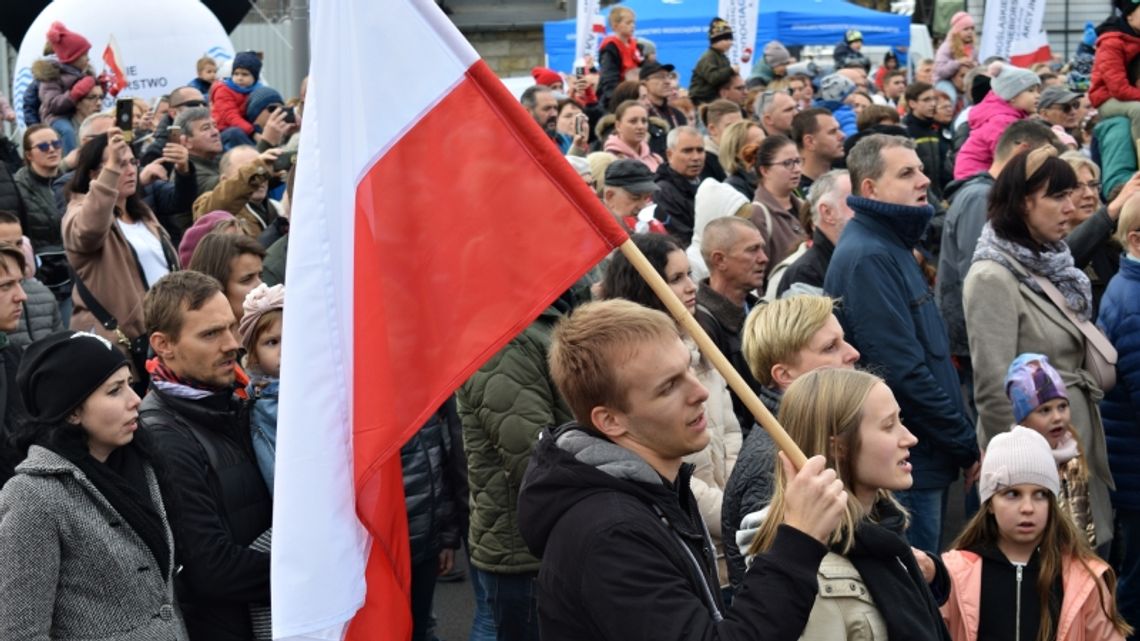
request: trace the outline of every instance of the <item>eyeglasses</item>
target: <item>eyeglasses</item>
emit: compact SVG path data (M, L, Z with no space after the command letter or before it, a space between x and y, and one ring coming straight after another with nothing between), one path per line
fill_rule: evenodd
M1095 192L1098 192L1103 182L1097 180L1093 180L1086 183L1082 183L1080 182L1076 183L1075 188L1078 190L1084 189L1088 189Z
M171 105L171 108L194 107L201 107L206 106L206 102L202 100L190 100L183 102L176 105Z
M131 157L133 158L125 160L120 163L120 169L126 169L132 167L139 167L139 159Z
M792 158L768 164L769 167L779 165L790 171L794 168L803 164L803 159L798 157L796 158Z
M59 150L62 146L62 142L58 139L48 142L43 142L32 145L32 147L44 153L47 153L53 149Z

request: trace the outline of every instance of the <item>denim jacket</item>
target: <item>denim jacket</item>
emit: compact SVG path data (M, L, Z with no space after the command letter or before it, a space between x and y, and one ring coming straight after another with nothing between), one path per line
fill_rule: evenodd
M250 421L251 437L253 448L258 466L271 494L273 493L279 391L280 379L276 377L256 376L249 384L247 390L253 402Z

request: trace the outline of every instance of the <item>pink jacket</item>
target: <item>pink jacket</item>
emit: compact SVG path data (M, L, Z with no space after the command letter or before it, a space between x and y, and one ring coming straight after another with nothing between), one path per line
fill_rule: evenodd
M958 180L969 177L989 169L992 163L998 139L1010 124L1029 116L1028 112L1020 111L992 91L986 95L984 99L970 110L968 121L970 131L969 136L958 153L954 169L954 179Z
M1060 641L1123 641L1124 637L1118 633L1102 610L1097 592L1103 585L1103 576L1109 566L1098 559L1089 564L1096 574L1095 578L1088 573L1080 562L1066 556L1063 563L1062 575L1064 596L1060 612L1057 633L1054 638ZM941 555L951 579L951 594L940 610L953 641L976 641L980 615L980 602L983 560L978 554L963 550L952 550Z
M651 172L656 172L662 161L660 157L651 151L647 142L643 140L638 150L634 150L631 146L626 143L615 133L610 135L605 142L604 147L604 151L612 153L620 159L628 159L639 160L649 168Z

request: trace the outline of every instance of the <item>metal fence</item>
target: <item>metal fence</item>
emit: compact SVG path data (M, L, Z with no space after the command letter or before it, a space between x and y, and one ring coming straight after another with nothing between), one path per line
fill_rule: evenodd
M295 61L292 22L290 18L271 23L258 22L254 23L247 19L229 35L235 51L251 50L260 52L264 54L261 81L276 89L287 99L298 95L301 81L308 70L297 70Z

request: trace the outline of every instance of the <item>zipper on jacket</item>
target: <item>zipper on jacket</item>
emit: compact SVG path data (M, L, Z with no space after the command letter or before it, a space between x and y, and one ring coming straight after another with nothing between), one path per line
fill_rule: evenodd
M1016 581L1015 632L1015 641L1021 641L1020 627L1021 621L1021 606L1022 584L1024 564L1016 564Z

